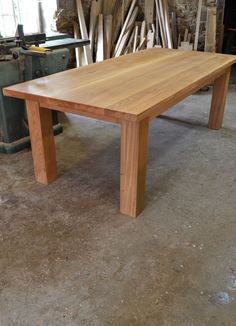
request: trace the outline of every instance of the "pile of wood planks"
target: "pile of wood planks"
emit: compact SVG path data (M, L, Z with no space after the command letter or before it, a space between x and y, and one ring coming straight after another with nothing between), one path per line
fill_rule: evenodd
M168 4L168 0L145 0L143 13L138 0L91 0L90 14L88 26L85 23L82 0L76 0L78 15L81 37L90 39L91 44L83 48L83 53L77 52L77 62L78 66L100 61L125 54L139 51L146 48L158 47L171 48L177 48L185 50L193 50L192 36L187 28L183 36L178 35L176 12L169 12ZM199 29L200 13L203 0L199 0L199 6L197 16L197 22L194 49L197 50L197 46ZM78 36L79 30L78 25L74 23L75 36Z
M82 0L76 0L78 14L79 26L74 22L75 37L78 36L79 28L82 37L90 39L91 45L83 48L83 53L77 51L77 61L78 65L88 64L94 62L103 61L103 60L129 53L139 51L146 48L151 48L155 46L173 48L173 38L177 36L176 28L176 15L172 22L172 27L170 24L170 20L167 0L145 0L144 9L144 13L136 0L92 0L91 4L89 22L88 27L85 23ZM141 21L137 17L145 17ZM177 48L177 40L175 44Z

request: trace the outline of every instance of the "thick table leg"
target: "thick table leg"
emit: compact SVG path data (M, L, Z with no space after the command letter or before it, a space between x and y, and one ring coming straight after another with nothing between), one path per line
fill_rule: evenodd
M120 209L121 213L128 215L132 217L137 217L144 207L145 180L146 178L146 167L148 147L148 130L149 120L142 120L144 121L137 122L123 121L121 127L121 160L120 183Z
M40 108L38 102L32 101L27 100L26 102L30 134L31 143L33 160L34 164L34 168L36 180L40 183L44 184L48 184L56 179L57 175L56 156L54 138L52 123L52 115L51 110Z
M213 91L211 107L208 126L211 129L220 129L222 126L225 105L228 88L229 79L230 75L230 68L228 68L222 75L215 80L213 87Z

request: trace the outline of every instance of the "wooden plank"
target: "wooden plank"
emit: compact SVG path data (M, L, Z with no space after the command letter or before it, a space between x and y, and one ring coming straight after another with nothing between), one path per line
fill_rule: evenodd
M195 40L194 43L194 50L197 51L198 47L199 34L200 28L201 13L202 9L202 0L199 0L198 3L198 8L196 22Z
M145 0L144 7L144 12L146 24L148 31L151 27L151 26L154 22L154 0Z
M96 62L99 62L104 60L104 36L103 19L103 14L99 14L98 21L98 30L97 47Z
M212 98L211 107L208 126L210 129L214 129L216 130L221 128L222 127L224 112L227 93L231 69L229 67L221 76L216 79L213 85L213 91Z
M101 0L93 0L91 4L90 17L89 34L90 43L91 53L93 54L94 49L95 37L95 30L97 22L98 16L101 13L102 9L102 4Z
M172 49L173 47L172 39L171 34L170 24L169 17L169 13L168 4L167 0L159 0L160 4L162 3L162 5L160 5L164 8L162 10L164 18L164 22L166 34L168 48Z
M127 45L126 50L124 53L125 54L131 53L133 48L134 39L135 35L135 28L134 28L132 33L131 34L130 38Z
M137 52L142 50L142 48L143 50L146 44L146 38L143 38L136 51Z
M130 6L132 0L122 0L122 4L121 5L121 0L116 0L116 1L113 14L113 22L112 41L112 49L113 53L114 53L116 41L117 41L118 37L119 34L123 25L123 16L125 16Z
M205 45L205 52L216 52L216 7L207 7L207 21L206 26Z
M43 184L48 184L56 179L57 175L56 156L54 138L52 123L52 115L51 110L45 109L40 108L38 102L27 100L26 103L31 143L32 152L34 167L36 181Z
M148 146L148 127L149 123L147 119L140 122L122 122L121 129L121 156L120 179L120 209L121 213L126 214L132 217L136 217L140 214L144 207L145 182L146 178L146 170Z
M77 47L79 48L75 48L76 64L77 68L78 67L82 66L82 56L81 47ZM79 37L79 29L78 25L76 21L73 21L74 34L74 38L78 39Z
M146 20L142 21L141 27L140 38L140 46L141 44L146 37L146 21L144 21Z
M136 51L138 44L138 37L139 27L137 23L134 30L135 31L134 38L133 48L133 52L137 52Z
M166 48L167 46L167 40L165 31L164 27L163 16L160 6L159 0L155 0L156 6L157 17L159 22L160 32L161 37L161 41L163 48Z
M79 22L80 26L81 35L83 39L89 39L87 29L85 22L83 9L82 5L81 0L76 0L77 9ZM93 62L91 50L89 45L87 45L83 47L84 51L85 58L86 62L86 64L89 64Z
M115 56L117 52L119 47L120 47L120 44L128 28L129 23L133 14L137 0L132 0L132 2L128 13L123 27L120 34L115 47Z
M133 11L129 21L126 27L126 30L120 42L120 44L115 53L115 57L117 57L121 55L122 54L126 44L131 32L135 22L136 18L138 14L138 7L135 7Z
M173 44L173 48L178 48L177 30L177 19L176 14L175 12L171 12L171 28L172 36Z
M112 34L112 26L113 16L111 15L105 15L104 18L104 51L105 59L106 59L110 58L111 54L111 50Z

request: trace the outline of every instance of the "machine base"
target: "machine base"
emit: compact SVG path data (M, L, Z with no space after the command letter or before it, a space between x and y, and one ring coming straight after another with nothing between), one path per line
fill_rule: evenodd
M10 143L0 142L0 153L11 154L16 153L26 148L30 147L30 137L28 136L26 137L25 137ZM59 123L53 126L54 134L55 136L63 132L63 126Z

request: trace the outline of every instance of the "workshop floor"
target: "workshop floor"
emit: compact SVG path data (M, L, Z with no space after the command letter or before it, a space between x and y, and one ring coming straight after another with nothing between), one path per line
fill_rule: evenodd
M0 154L0 326L70 325L107 326L205 326L235 326L236 322L236 96L236 85L230 87L223 129L215 132L206 128L210 103L210 92L201 92L189 98L167 113L165 117L152 120L150 128L150 140L145 211L135 220L119 214L119 126L69 115L66 120L64 133L56 137L59 178L52 184L46 187L34 182L31 154L29 150L13 155Z

